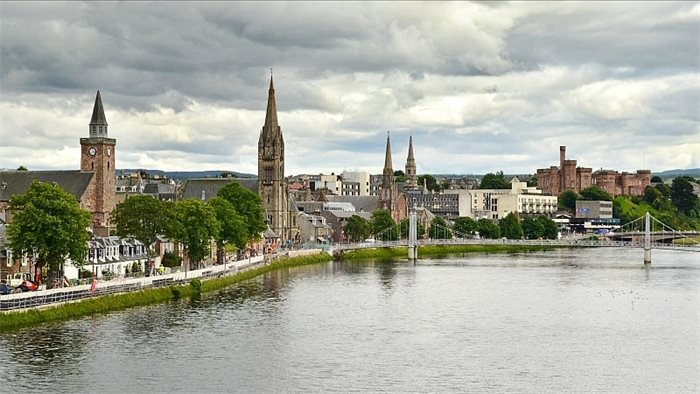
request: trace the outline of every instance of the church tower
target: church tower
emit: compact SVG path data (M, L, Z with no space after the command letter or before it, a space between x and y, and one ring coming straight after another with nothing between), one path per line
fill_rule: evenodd
M409 136L409 142L408 155L405 167L405 181L404 190L417 190L418 188L416 170L416 163L413 152L412 140L412 136Z
M92 226L94 234L100 236L108 236L110 224L109 215L116 206L116 195L115 149L116 140L108 137L108 124L105 116L99 89L96 96L91 120L89 124L89 138L80 138L81 152L81 171L95 173L86 193L87 201L83 202L92 213Z
M266 217L270 228L283 242L290 238L289 228L288 197L284 171L284 142L280 126L278 124L275 95L272 75L271 75L268 95L267 110L264 124L260 133L258 145L258 188L261 199L266 212Z
M397 193L394 181L394 175L392 163L390 141L390 136L388 131L387 133L387 138L385 160L382 178L382 183L380 191L380 197L379 206L381 209L385 209L392 213L392 217L396 217L394 213L395 209Z

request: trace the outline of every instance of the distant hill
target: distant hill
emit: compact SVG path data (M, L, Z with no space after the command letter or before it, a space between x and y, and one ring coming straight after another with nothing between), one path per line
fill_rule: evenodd
M675 177L680 176L691 176L696 178L700 178L700 168L695 168L693 169L678 169L670 170L659 172L652 173L653 176L658 176L662 178L662 179Z
M197 171L168 171L145 169L118 169L116 172L118 176L122 171L125 173L131 173L139 171L144 171L152 176L155 175L165 176L173 179L182 180L192 178L197 178L218 177L225 173L228 174L232 174L237 178L245 179L246 178L256 178L256 175L247 173L242 173L233 171L219 170Z

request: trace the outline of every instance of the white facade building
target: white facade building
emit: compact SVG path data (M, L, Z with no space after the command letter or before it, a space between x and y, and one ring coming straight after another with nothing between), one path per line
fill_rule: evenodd
M511 189L494 189L446 190L445 194L459 194L459 216L472 218L477 220L482 218L497 219L503 218L512 212L523 214L539 215L538 214L550 215L557 211L557 196L542 195L542 191L532 187L528 187L526 182L521 182L515 177L511 181Z

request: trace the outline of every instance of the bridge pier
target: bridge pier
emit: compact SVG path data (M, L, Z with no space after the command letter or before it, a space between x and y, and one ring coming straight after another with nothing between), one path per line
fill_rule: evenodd
M411 209L409 216L408 242L408 260L416 260L418 257L417 232L417 217L415 209Z
M645 221L644 244L644 264L651 264L651 219L650 221L651 216L649 212L646 212L645 217Z

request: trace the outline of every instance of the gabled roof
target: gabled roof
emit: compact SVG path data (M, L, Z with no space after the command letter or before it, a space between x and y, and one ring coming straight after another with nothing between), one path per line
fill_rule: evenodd
M57 184L65 191L75 196L76 200L80 201L84 194L94 174L93 172L82 172L78 170L70 171L0 171L0 201L9 201L12 196L16 194L21 194L27 191L33 180L37 180L48 183L53 183Z
M221 178L202 178L198 179L190 179L186 180L184 187L182 198L185 199L193 198L197 199L201 199L204 192L204 200L207 201L216 196L219 191L225 186L232 182L238 182L245 188L257 194L258 194L258 188L257 179L243 179Z
M148 194L175 194L175 186L173 185L161 183L150 183L145 185L143 193Z
M326 198L327 202L347 202L352 204L355 208L356 212L373 212L379 208L379 196L343 196L327 195Z

